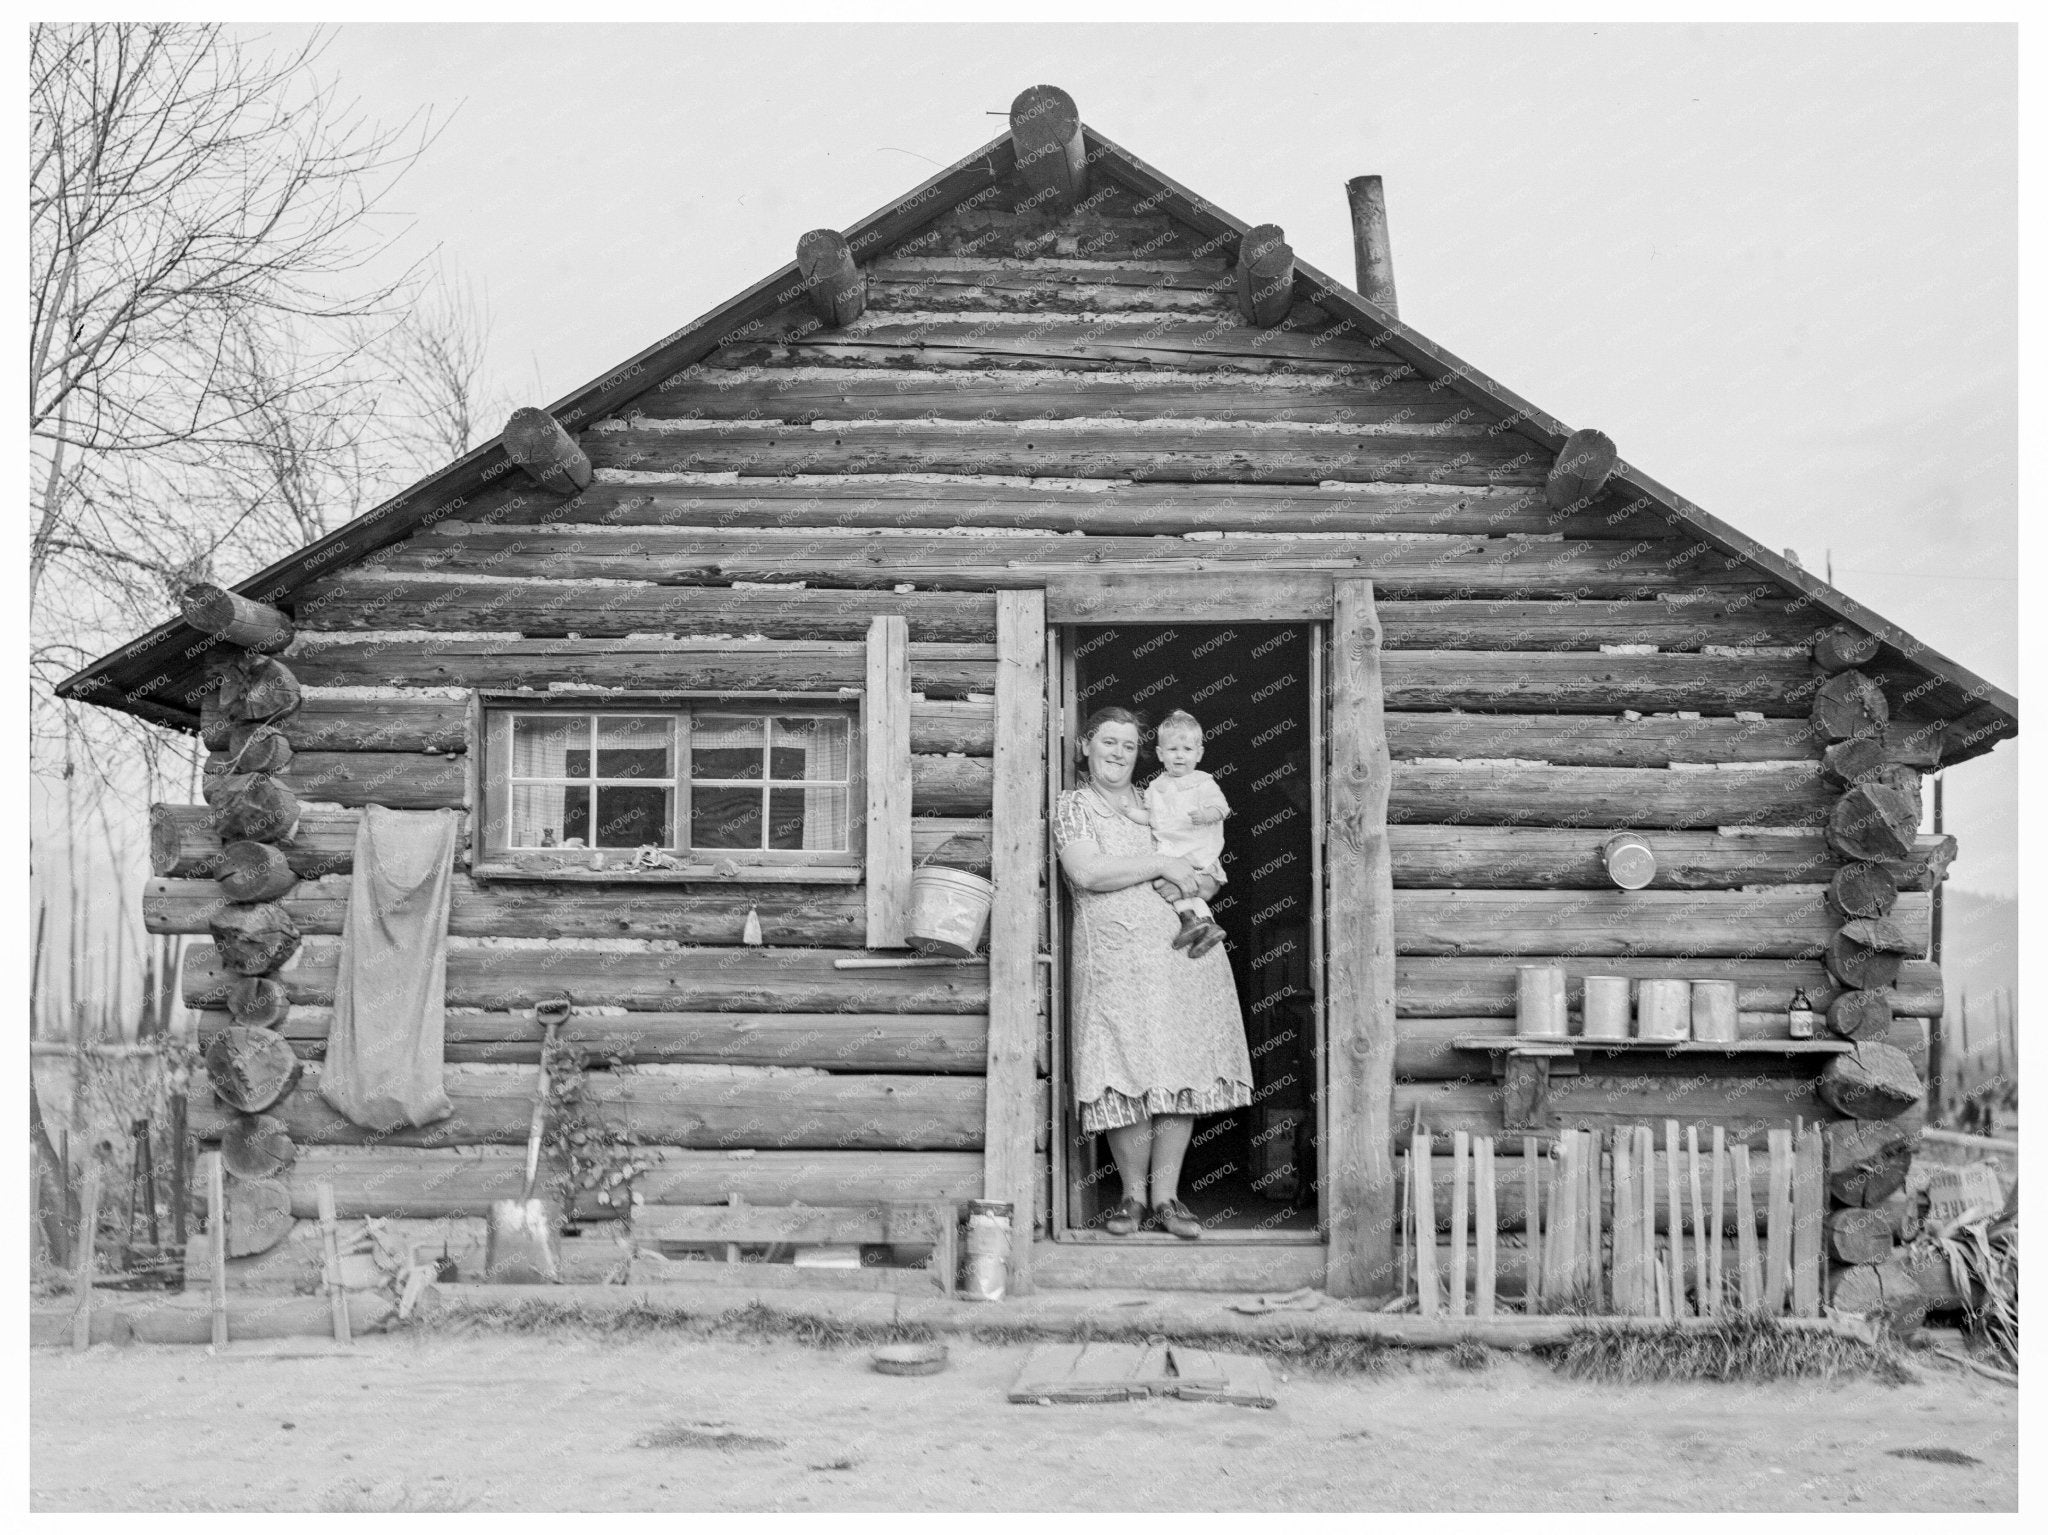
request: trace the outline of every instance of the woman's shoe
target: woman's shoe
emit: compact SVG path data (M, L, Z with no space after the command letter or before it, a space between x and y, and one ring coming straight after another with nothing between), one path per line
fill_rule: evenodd
M1127 1196L1104 1217L1101 1229L1110 1234L1120 1236L1132 1235L1137 1231L1146 1213L1144 1204L1134 1197Z
M1153 1205L1151 1213L1153 1221L1162 1228L1178 1238L1189 1240L1198 1239L1202 1234L1203 1227L1183 1203L1176 1199Z

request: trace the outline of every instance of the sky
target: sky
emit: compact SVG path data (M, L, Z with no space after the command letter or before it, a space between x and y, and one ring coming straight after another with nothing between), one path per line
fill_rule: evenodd
M358 25L333 32L322 61L344 98L391 124L430 108L441 130L393 195L394 261L433 253L488 300L494 381L521 403L556 400L788 261L802 231L850 224L999 133L1016 92L1040 81L1066 88L1091 126L1248 222L1278 222L1304 260L1343 278L1353 271L1343 182L1362 172L1384 176L1402 319L1571 426L1599 426L1634 465L1835 585L1999 686L2017 691L2017 52L2012 27L1622 26L419 26ZM1961 839L1954 884L2007 895L2017 888L2017 748L2009 744L1947 775L1948 827ZM297 42L301 29L268 26L250 34Z

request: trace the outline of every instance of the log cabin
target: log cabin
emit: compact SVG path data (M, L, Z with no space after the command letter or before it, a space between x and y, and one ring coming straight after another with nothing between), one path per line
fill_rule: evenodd
M472 1232L491 1201L519 1193L544 1001L563 997L582 1111L632 1139L603 1188L574 1190L576 1231L643 1271L736 1236L917 1237L874 1211L1010 1205L1009 1286L1416 1293L1484 1231L1487 1289L1534 1288L1559 1236L1613 1234L1612 1307L1651 1310L1649 1253L1683 1228L1678 1123L1711 1150L1712 1254L1767 1240L1784 1308L1816 1312L1827 1270L1821 1185L1845 1211L1882 1207L1913 1138L1942 989L1929 922L1954 843L1921 830L1922 777L2016 735L2016 700L1517 395L1400 321L1380 179L1350 183L1358 285L1349 287L1085 125L1063 91L1024 91L1003 134L853 227L805 233L790 264L379 507L230 589L194 588L182 614L68 680L62 693L205 738L210 803L154 807L148 930L194 935L181 984L202 1044L259 1037L292 1057L195 1077L193 1133L271 1193L235 1251L248 1276L310 1231L323 1184L341 1213ZM1257 1078L1254 1106L1201 1123L1184 1183L1209 1228L1199 1244L1100 1232L1106 1153L1081 1134L1067 1091L1068 910L1046 831L1049 797L1073 781L1077 722L1099 703L1196 712L1234 812L1224 922ZM318 1095L359 824L369 806L465 813L445 931L445 1119L384 1135L352 1124ZM933 868L980 874L993 884L985 951L950 960L909 946L913 886ZM1665 982L1698 984L1699 1038L1645 1038ZM1835 1276L1874 1286L1889 1245L1862 1219ZM1466 1154L1483 1143L1487 1182L1467 1205Z

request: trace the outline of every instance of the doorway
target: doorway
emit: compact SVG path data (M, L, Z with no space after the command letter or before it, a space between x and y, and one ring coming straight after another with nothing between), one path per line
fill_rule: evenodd
M1057 632L1052 679L1061 746L1053 780L1059 789L1076 784L1072 747L1087 716L1106 704L1131 708L1144 722L1144 746L1135 781L1142 785L1160 770L1151 730L1170 712L1185 709L1204 727L1202 770L1212 774L1231 805L1223 861L1228 880L1211 904L1224 933L1252 1062L1253 1104L1198 1120L1183 1170L1180 1195L1211 1236L1231 1240L1315 1241L1322 1222L1315 1150L1321 1139L1321 963L1322 625L1283 623L1070 625ZM1076 978L1063 962L1066 995L1055 1011L1055 1196L1065 1213L1052 1224L1059 1240L1098 1238L1100 1218L1120 1198L1120 1183L1103 1137L1083 1135L1065 1082ZM1071 952L1065 893L1055 868L1051 873L1062 958Z

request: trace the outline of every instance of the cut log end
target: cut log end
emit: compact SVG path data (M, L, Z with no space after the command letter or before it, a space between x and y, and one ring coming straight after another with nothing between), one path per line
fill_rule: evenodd
M841 327L858 318L865 308L866 281L845 238L832 229L815 229L801 236L797 248L797 263L813 310L827 326Z
M578 443L549 412L535 407L523 407L513 412L504 429L503 440L507 456L542 488L561 495L571 495L591 484L592 464Z
M1605 433L1592 429L1581 429L1572 433L1560 449L1546 481L1546 497L1550 508L1560 511L1587 503L1601 492L1618 465L1618 451L1613 441Z
M1240 241L1237 266L1237 297L1240 314L1250 324L1266 329L1285 321L1293 306L1294 251L1287 243L1280 225L1263 223L1247 231Z
M1019 173L1032 191L1070 207L1087 194L1087 164L1080 116L1073 98L1057 86L1033 85L1016 96L1010 112L1011 133Z
M292 619L279 609L210 583L199 583L186 587L180 597L180 609L188 625L252 652L273 653L289 646L295 634Z
M296 887L298 878L280 849L272 845L246 840L226 844L219 855L215 876L223 893L229 900L244 903L261 903L280 900Z
M1851 1053L1834 1057L1820 1075L1816 1089L1820 1097L1839 1112L1860 1120L1896 1118L1924 1098L1924 1087L1906 1053L1882 1042L1859 1042Z
M1888 862L1909 858L1917 844L1920 815L1919 798L1881 781L1855 785L1830 810L1826 833L1828 844L1845 858L1863 862Z
M1893 1256L1894 1246L1893 1223L1889 1213L1880 1209L1852 1207L1832 1210L1825 1221L1828 1250L1836 1261L1847 1264L1882 1264Z
M222 1136L220 1151L228 1171L239 1179L262 1179L277 1176L293 1166L297 1157L297 1149L283 1121L268 1114L246 1114L238 1116Z
M1828 741L1839 741L1866 736L1881 738L1890 717L1889 705L1881 686L1860 671L1848 670L1832 676L1817 688L1810 718L1816 732Z
M222 963L238 975L250 977L267 975L284 965L297 950L301 938L300 929L282 906L274 902L224 906L210 917L208 925Z
M1812 652L1816 664L1831 674L1855 669L1875 659L1879 650L1879 641L1873 636L1838 624L1815 636Z
M1899 894L1897 881L1884 865L1871 862L1857 862L1846 865L1837 871L1830 881L1829 902L1844 919L1872 919L1886 917L1896 905Z
M1883 1040L1889 1034L1894 1015L1890 990L1846 990L1831 1003L1827 1014L1830 1030L1840 1037L1854 1041Z
M209 1044L205 1056L209 1084L219 1101L241 1114L260 1115L289 1095L299 1082L304 1068L287 1040L270 1030L236 1026L219 1032Z

